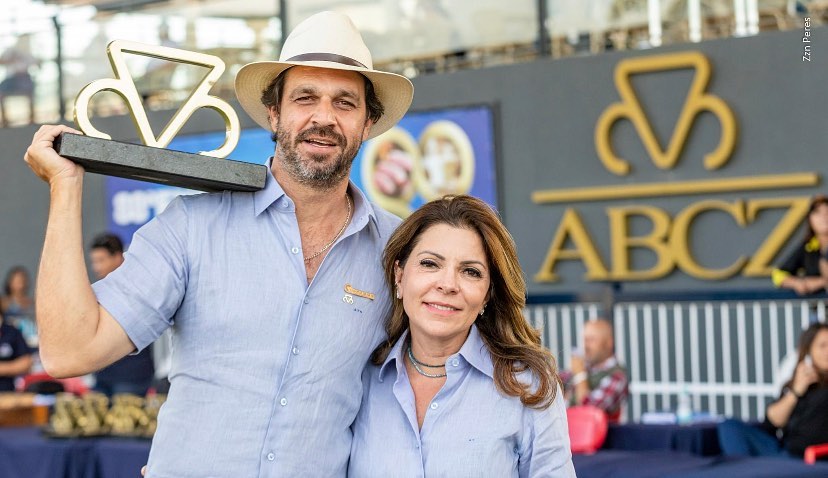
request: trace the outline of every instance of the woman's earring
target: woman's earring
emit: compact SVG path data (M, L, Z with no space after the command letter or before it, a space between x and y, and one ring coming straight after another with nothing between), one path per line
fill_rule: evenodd
M479 314L481 316L483 316L484 312L485 312L486 304L484 304L482 309L481 310Z
M394 287L396 292L395 294L397 299L401 299L402 298L402 294L401 293L398 285Z

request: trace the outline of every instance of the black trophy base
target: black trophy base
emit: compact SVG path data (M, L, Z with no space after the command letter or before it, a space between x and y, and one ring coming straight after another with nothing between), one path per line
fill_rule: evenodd
M264 188L267 171L266 166L219 158L97 138L68 133L64 133L55 138L54 147L58 154L81 165L89 172L132 179L209 192L226 190L241 191L255 191Z

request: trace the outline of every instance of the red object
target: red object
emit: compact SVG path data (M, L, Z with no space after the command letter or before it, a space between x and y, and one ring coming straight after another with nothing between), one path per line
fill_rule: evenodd
M602 410L594 406L588 405L572 406L567 409L567 417L569 429L570 446L573 454L591 454L596 452L603 444L606 438L608 430L608 421L606 413Z
M824 443L826 444L813 445L806 448L804 454L804 459L805 463L810 464L814 464L818 457L828 455L828 443Z
M24 375L19 383L18 391L24 391L31 384L43 381L52 381L61 383L64 387L65 392L71 393L80 396L88 392L89 389L81 377L74 377L62 379L56 379L44 372L38 372Z

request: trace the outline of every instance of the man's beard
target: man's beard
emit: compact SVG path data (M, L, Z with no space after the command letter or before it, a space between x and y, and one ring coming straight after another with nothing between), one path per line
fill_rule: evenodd
M302 184L318 190L328 190L334 187L349 175L352 163L361 145L363 139L359 136L355 136L349 145L345 137L335 132L332 127L312 127L300 133L294 138L278 123L277 130L270 136L276 144L276 158L293 179ZM306 139L314 136L333 141L342 149L342 153L334 157L330 163L326 163L328 156L312 154L302 158L297 147Z

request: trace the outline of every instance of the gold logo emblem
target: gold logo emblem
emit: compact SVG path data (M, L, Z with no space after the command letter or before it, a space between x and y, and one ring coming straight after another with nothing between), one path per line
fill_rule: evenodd
M162 148L167 146L194 112L201 107L214 109L222 116L226 129L224 143L217 149L199 153L204 155L222 158L230 154L238 142L240 131L239 121L235 112L227 102L216 97L208 95L210 89L225 70L224 62L216 56L168 47L143 44L124 40L114 40L108 46L106 52L116 78L97 79L81 89L75 101L75 121L81 131L89 136L111 140L110 136L98 130L92 125L88 113L88 105L93 96L102 91L110 91L116 93L126 102L141 139L145 145ZM161 133L156 137L150 125L139 94L125 62L124 54L132 54L209 68L209 72L179 108Z
M716 150L704 156L704 165L707 170L719 169L728 161L735 145L736 125L733 113L721 98L704 92L712 73L707 57L698 52L685 52L681 53L650 56L621 60L616 67L614 80L622 101L611 105L602 113L596 125L595 140L598 156L606 168L612 173L623 176L630 172L630 163L616 155L611 146L610 131L615 122L623 118L629 119L642 140L646 150L657 167L668 170L674 167L685 144L694 119L701 111L710 111L720 120L722 135ZM675 128L666 150L662 149L654 132L630 83L630 75L679 69L694 68L695 74Z

